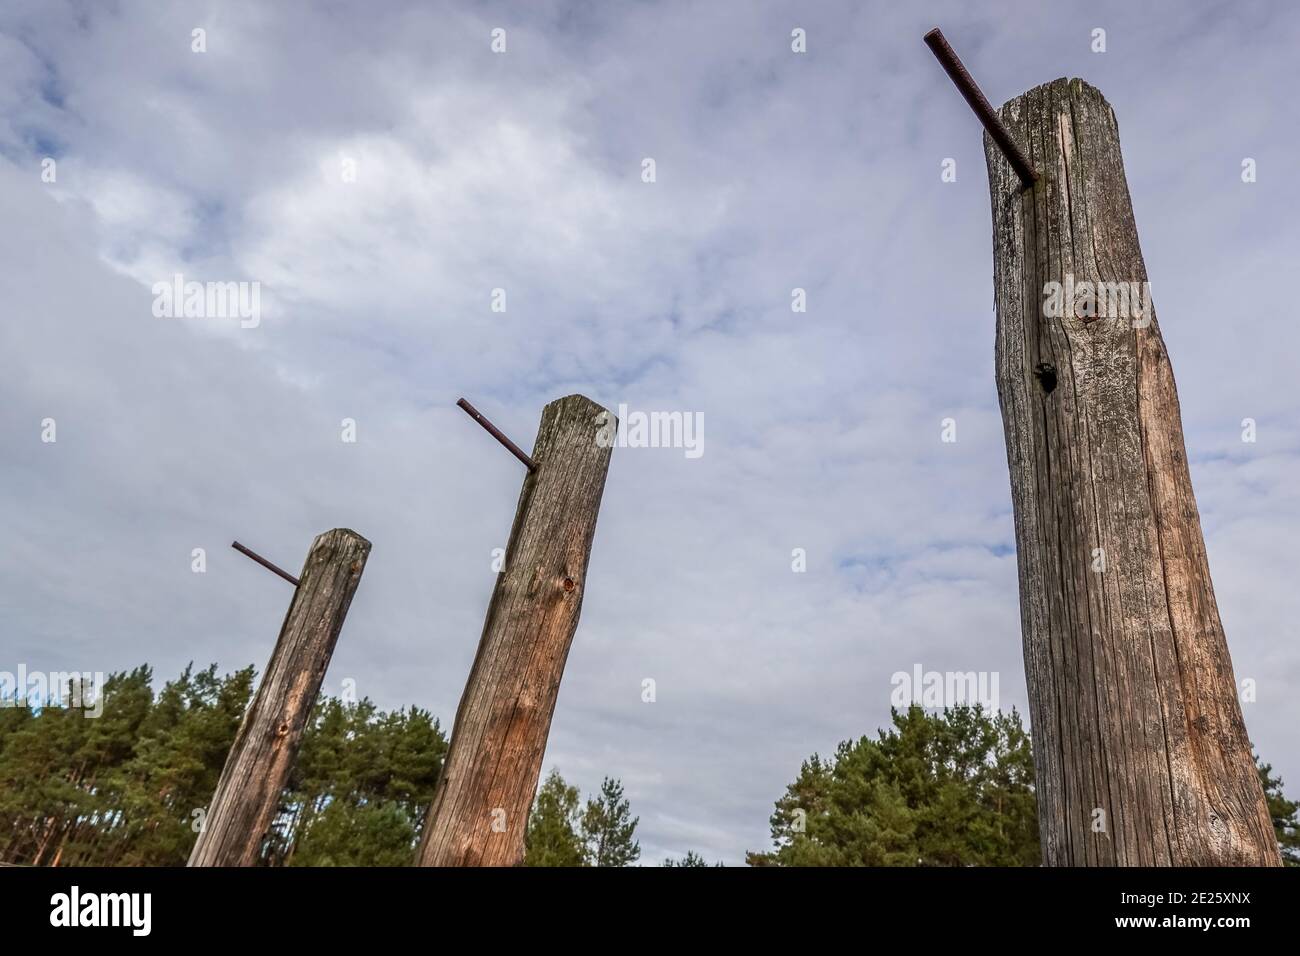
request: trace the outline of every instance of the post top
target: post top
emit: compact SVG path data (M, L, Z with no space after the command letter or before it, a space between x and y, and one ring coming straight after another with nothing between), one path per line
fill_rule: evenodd
M1109 106L1108 102L1099 89L1082 78L1074 77L1061 77L1054 80L1036 86L1006 101L999 109L999 114L1013 104L1031 95L1051 91L1067 91L1075 95L1083 94L1097 99Z

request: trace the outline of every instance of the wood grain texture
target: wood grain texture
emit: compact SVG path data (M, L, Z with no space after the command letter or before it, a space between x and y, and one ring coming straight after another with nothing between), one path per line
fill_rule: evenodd
M263 839L271 825L299 749L302 733L317 697L348 610L371 549L371 543L349 529L334 529L318 536L311 547L267 669L232 746L207 813L204 827L189 858L188 866L249 866L257 864Z
M580 615L592 542L612 450L595 441L606 410L581 395L572 395L545 406L532 456L539 467L525 479L506 553L491 599L476 658L456 715L449 751L432 802L417 855L418 865L437 866L517 865L523 858L525 827L536 787L563 671Z
M1145 283L1147 279L1122 162L1116 119L1104 96L1080 80L1059 79L1004 104L999 114L1044 178L1028 191L986 135L994 230L997 386L1004 422L1015 520L1024 645L1044 860L1048 865L1279 865L1281 860L1254 765L1214 594L1186 457L1176 388L1156 317L1128 316L1092 319L1044 316L1045 284L1067 280ZM1058 381L1049 393L1034 373L1040 362L1054 365ZM1104 554L1104 571L1094 571L1097 554Z

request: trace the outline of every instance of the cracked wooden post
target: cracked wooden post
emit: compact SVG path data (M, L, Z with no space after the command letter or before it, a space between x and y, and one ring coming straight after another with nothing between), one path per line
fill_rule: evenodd
M188 866L250 866L258 863L264 838L278 810L281 794L295 762L301 739L372 544L351 530L335 529L319 535L313 543L264 676L242 722L209 805L203 827L189 859Z
M457 712L447 757L430 807L416 859L423 866L473 866L516 865L522 861L526 823L538 781L548 734L569 649L579 620L595 526L612 451L608 437L615 416L582 395L570 395L545 406L532 456L537 468L525 477L505 556L487 612L479 647Z
M1042 179L1026 190L997 146L985 135L994 228L997 386L1005 427L1015 520L1024 647L1044 861L1049 865L1280 865L1280 857L1245 728L1192 490L1172 369L1144 284L1147 278L1128 192L1114 113L1100 92L1079 80L1060 79L1009 101L998 114L1025 149Z

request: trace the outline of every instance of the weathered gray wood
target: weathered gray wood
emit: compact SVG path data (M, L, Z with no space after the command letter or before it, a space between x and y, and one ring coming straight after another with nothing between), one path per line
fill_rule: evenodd
M1045 286L1051 280L1147 282L1123 166L1115 115L1101 93L1081 81L1062 79L1030 91L1004 105L999 114L1044 178L1027 191L989 137L985 138L994 227L997 385L1005 427L1017 542L1025 664L1030 703L1044 862L1050 865L1279 865L1280 859L1246 733L1213 589L1186 457L1174 378L1155 315L1093 319L1044 316ZM1056 366L1056 386L1049 393L1035 371L1041 362Z
M275 818L281 794L296 758L304 728L310 714L372 546L370 542L349 529L334 529L316 537L310 550L268 667L232 745L188 866L247 866L256 864L264 837Z
M457 711L449 750L429 811L417 857L419 866L516 865L522 860L526 822L536 788L563 671L580 615L591 548L612 448L596 439L607 411L583 396L573 394L545 406L532 456L538 468L525 478L503 565L495 585L475 661Z

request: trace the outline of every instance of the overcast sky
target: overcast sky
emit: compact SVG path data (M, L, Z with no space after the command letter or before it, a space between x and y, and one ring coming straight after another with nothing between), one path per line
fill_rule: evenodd
M384 708L420 704L451 729L523 478L523 468L453 405L463 394L527 450L546 402L577 391L607 406L703 413L705 450L615 449L582 609L544 761L589 793L608 774L625 782L647 864L692 849L733 865L769 845L768 815L805 757L888 724L891 674L912 669L998 671L1002 706L1026 711L1009 481L994 382L990 212L979 125L920 40L939 24L995 105L1060 75L1086 78L1113 103L1155 302L1178 380L1192 473L1236 676L1258 681L1245 715L1253 742L1300 794L1296 557L1300 504L1295 302L1300 11L1286 3L744 3L71 3L7 0L0 10L0 576L0 669L115 671L148 662L164 680L188 663L265 667L292 588L227 547L234 537L296 571L315 533L351 526L375 545L324 686L335 694L347 677ZM179 273L192 280L261 282L262 320L155 318L151 285ZM807 289L807 313L791 312L791 289ZM958 442L940 442L942 419L956 419ZM191 551L207 549L207 573L191 573ZM791 571L793 548L807 549L807 573ZM1256 159L1258 182L1242 183L1243 158ZM1242 443L1244 417L1258 421L1258 441ZM44 418L57 421L57 443L40 441ZM807 53L791 52L793 28L806 30ZM491 311L492 289L507 290L507 312ZM357 442L341 441L342 419L357 421ZM506 30L506 53L489 49L496 27ZM956 182L940 181L944 159L956 159ZM1091 52L1096 27L1106 29L1106 53Z

